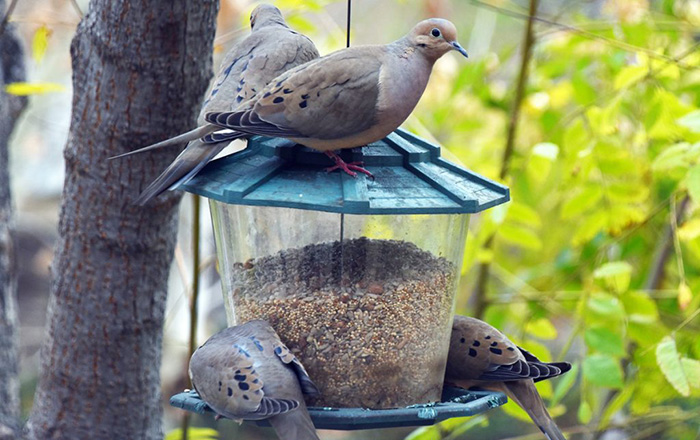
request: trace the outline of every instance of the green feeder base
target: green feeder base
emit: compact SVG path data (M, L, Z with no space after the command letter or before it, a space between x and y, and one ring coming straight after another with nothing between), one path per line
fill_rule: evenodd
M472 416L492 408L500 406L508 402L504 393L488 391L474 391L451 387L443 390L442 403L412 405L406 408L374 410L355 408L310 407L309 412L316 429L351 430L387 428L392 427L419 426L431 425L450 418ZM200 414L213 411L205 402L201 400L196 391L192 390L176 394L170 398L170 405L179 408ZM258 426L270 426L266 420L254 421Z

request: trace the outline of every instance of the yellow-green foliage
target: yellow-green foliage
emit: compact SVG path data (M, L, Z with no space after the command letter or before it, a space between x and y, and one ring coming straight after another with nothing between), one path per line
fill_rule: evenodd
M515 151L505 183L511 187L512 202L473 218L466 250L461 304L467 304L477 278L475 268L480 264L489 264L485 319L502 329L517 342L545 360L567 359L576 367L543 391L562 427L579 425L576 432L621 427L638 438L695 439L700 425L700 255L700 57L696 11L686 1L651 2L602 2L617 14L611 21L595 21L572 10L559 19L576 27L574 31L536 23L536 40L515 140ZM442 73L450 87L426 98L420 105L417 125L426 128L469 168L495 179L499 176L521 51L507 46L500 52L472 59ZM425 428L412 434L411 439L453 438L454 425L437 429ZM522 36L525 19L504 18ZM660 261L663 275L657 286L648 284ZM491 2L511 11L523 12L511 2ZM477 439L484 430L472 422L469 433ZM676 225L670 213L685 207ZM484 246L491 234L494 238L492 249ZM670 254L658 259L665 246ZM469 306L457 311L470 314ZM672 227L669 241L665 231Z

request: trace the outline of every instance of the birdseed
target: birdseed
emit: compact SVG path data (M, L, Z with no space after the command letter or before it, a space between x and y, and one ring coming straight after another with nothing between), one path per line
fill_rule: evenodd
M358 239L310 245L234 265L232 277L232 301L237 322L241 323L254 319L265 319L274 327L284 342L302 362L321 392L320 397L308 400L311 406L382 408L404 407L413 404L439 401L441 392L449 339L456 269L449 261L422 250L409 241Z

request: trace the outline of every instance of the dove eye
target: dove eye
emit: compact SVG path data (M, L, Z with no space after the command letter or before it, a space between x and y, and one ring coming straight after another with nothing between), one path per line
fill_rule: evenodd
M440 30L437 28L433 28L431 31L431 35L434 37L439 37L441 34Z

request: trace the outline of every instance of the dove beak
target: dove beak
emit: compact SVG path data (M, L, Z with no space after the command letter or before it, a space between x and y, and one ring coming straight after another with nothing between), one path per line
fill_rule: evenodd
M468 55L466 51L457 41L453 41L451 44L455 50L456 50L460 53L467 58L468 58Z

